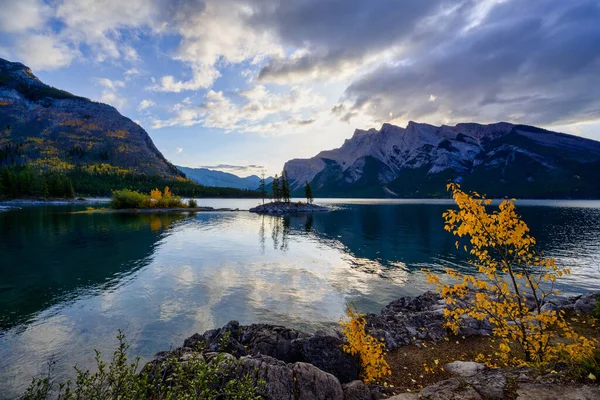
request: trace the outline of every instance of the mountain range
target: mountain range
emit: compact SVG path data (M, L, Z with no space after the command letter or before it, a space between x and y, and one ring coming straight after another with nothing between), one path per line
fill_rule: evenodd
M380 130L356 130L351 138L346 140L340 148L324 151L309 159L292 159L285 164L294 194L301 195L306 182L310 183L315 197L447 197L446 183L453 181L462 183L464 188L486 194L491 197L550 198L600 198L600 142L530 126L502 122L486 125L471 123L463 123L452 126L436 126L410 121L406 128L384 123Z
M255 190L259 188L261 178L255 175L253 175L246 177L240 177L234 174L205 168L194 168L179 166L176 167L185 174L189 178L199 184L206 186L235 188L240 189ZM273 178L269 177L265 179L265 184L268 185L272 182Z
M42 82L23 64L0 59L0 166L11 165L27 165L33 168L43 170L67 171L76 166L108 172L142 174L172 178L184 177L182 173L164 158L144 129L109 105L92 101L50 86Z

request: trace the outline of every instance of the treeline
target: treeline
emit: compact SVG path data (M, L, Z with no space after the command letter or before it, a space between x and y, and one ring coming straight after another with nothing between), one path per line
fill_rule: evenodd
M42 174L34 172L27 168L19 169L4 168L0 170L0 197L9 198L24 198L28 197L45 198L75 198L75 191L72 181L69 177L55 173Z
M87 171L81 168L75 168L64 173L46 172L35 171L27 167L6 167L0 169L0 197L7 198L24 198L28 197L45 198L72 198L76 196L112 196L113 190L128 189L143 192L149 192L154 189L169 186L176 196L203 198L211 197L230 198L258 198L262 195L258 191L244 190L231 188L209 187L199 185L187 179L171 179L158 176L152 176L140 174L102 172L96 173Z

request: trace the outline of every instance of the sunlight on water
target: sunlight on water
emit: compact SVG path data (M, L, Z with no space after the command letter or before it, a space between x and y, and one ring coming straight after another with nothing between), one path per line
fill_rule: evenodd
M72 373L71 365L87 368L93 363L93 347L109 355L114 348L117 329L122 329L132 345L130 352L147 360L159 351L179 346L187 336L223 325L233 318L243 323L258 322L280 324L312 331L336 323L348 302L354 301L362 312L376 312L393 299L427 290L420 268L442 269L449 266L469 270L464 254L455 250L453 237L444 231L441 214L451 203L435 200L423 203L412 200L390 201L364 200L345 201L331 200L323 201L335 206L335 211L311 216L273 217L240 212L218 212L193 215L72 215L68 207L32 207L0 213L0 254L2 278L0 285L0 391L8 397L20 394L32 375L45 373L48 361L55 361L55 375L65 377ZM573 273L560 288L569 294L600 288L600 202L518 202L518 207L543 250L563 264L572 266ZM256 205L257 200L200 200L200 204L243 209Z

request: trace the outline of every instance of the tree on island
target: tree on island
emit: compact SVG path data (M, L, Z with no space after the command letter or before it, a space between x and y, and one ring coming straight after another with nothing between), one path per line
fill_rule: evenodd
M307 200L307 204L312 204L314 200L314 199L311 187L309 183L307 181L305 184L305 196Z
M280 180L277 174L276 174L273 180L272 185L272 196L275 202L277 202L281 199L281 195Z
M288 175L286 170L285 169L282 171L281 180L281 185L280 183L281 191L281 196L283 200L287 203L289 203L291 199L291 193L289 183Z
M267 197L266 187L265 182L265 175L264 170L261 174L261 177L259 185L259 191L261 194L262 200L263 206L265 202L265 197Z

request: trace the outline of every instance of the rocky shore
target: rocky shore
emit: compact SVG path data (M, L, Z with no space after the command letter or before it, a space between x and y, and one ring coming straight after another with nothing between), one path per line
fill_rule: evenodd
M600 387L569 382L561 378L560 372L542 376L529 369L490 369L479 363L457 361L444 366L454 377L423 389L419 394L405 393L393 396L391 389L375 385L366 385L358 380L358 366L355 359L340 349L345 337L337 330L321 331L311 334L280 326L261 324L243 326L233 320L223 327L192 336L185 340L183 346L172 351L159 353L151 363L161 363L171 357L184 361L193 357L202 357L209 360L220 352L232 359L237 359L234 376L248 375L256 382L263 379L266 383L264 398L274 400L287 399L292 400L299 399L370 400L389 398L398 400L435 399L600 399ZM442 340L448 336L443 327L445 302L436 294L429 292L416 297L404 297L390 303L378 314L367 314L368 328L373 335L384 339L388 349L394 350L407 345ZM554 309L572 311L579 314L590 313L595 305L600 292L549 301L546 306ZM460 336L490 335L492 327L489 323L476 321L464 316Z
M327 207L321 206L309 203L296 203L276 202L272 202L252 208L248 211L255 213L264 214L280 214L303 213L321 212L325 212L331 210Z

